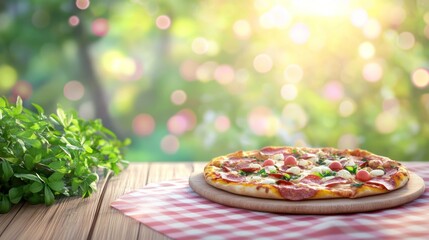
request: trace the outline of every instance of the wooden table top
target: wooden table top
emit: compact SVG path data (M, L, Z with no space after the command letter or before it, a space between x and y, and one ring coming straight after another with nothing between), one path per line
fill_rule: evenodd
M201 171L206 163L192 163L134 163L117 176L107 177L99 182L98 191L88 198L84 199L77 197L60 199L54 205L47 207L43 205L31 205L26 203L18 204L8 214L0 214L0 239L116 239L170 239L165 236L126 216L117 210L110 207L110 203L131 190L143 187L149 183L178 178L189 177L192 172Z

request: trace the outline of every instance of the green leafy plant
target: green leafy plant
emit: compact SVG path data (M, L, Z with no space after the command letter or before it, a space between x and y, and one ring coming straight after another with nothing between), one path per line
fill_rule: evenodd
M64 196L76 196L89 197L96 189L96 185L99 179L99 174L103 168L105 174L110 171L117 175L127 164L123 157L123 147L129 144L131 140L119 141L115 134L103 126L100 120L86 120L79 118L75 112L66 112L58 106L56 114L45 115L43 108L36 104L32 104L38 113L23 107L22 100L18 97L15 105L9 103L3 96L0 100L0 213L7 213L13 205L23 201L27 201L33 204L44 203L49 206L57 199Z

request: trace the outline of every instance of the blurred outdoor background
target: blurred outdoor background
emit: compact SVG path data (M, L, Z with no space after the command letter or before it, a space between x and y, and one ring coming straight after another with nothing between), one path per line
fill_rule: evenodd
M265 0L243 1L209 0L203 1L145 0L0 0L0 94L14 101L18 95L22 97L26 106L30 108L33 102L43 106L48 113L53 112L58 104L69 110L75 110L85 119L102 118L104 125L113 130L122 138L130 137L134 143L128 147L127 158L131 161L207 161L212 157L241 149L250 150L269 145L328 146L343 148L362 148L402 161L429 160L429 0L355 0L306 0L284 1Z

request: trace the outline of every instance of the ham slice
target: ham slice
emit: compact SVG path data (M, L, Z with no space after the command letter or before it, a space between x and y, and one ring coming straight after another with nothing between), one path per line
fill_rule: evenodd
M334 186L338 184L345 184L350 182L350 180L339 177L335 177L335 178L328 180L322 185L324 185L328 187L330 187Z
M379 177L375 177L377 178L372 178L372 179L367 181L366 183L374 184L383 186L384 187L388 190L390 191L395 189L395 183L393 179L386 179Z

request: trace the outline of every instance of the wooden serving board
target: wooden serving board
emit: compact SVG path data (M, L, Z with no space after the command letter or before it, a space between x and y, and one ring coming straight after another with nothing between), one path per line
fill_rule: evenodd
M329 214L352 213L365 212L396 207L412 201L422 195L425 190L425 184L423 179L414 173L410 173L410 181L402 188L392 192L384 194L354 199L337 199L315 200L294 201L284 200L264 199L238 195L215 188L207 184L202 173L195 173L190 176L189 183L192 189L201 196L214 202L232 207L265 212L300 214Z

